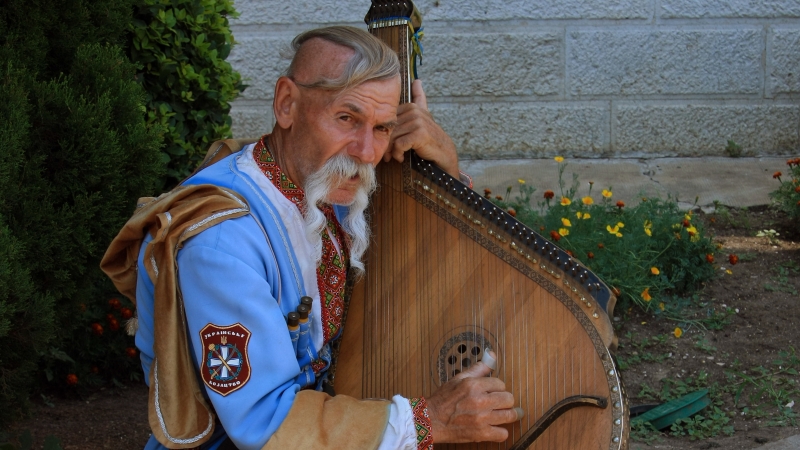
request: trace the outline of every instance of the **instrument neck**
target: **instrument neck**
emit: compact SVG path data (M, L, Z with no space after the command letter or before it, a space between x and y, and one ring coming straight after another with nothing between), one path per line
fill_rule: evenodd
M414 78L412 69L414 54L412 40L414 36L412 27L410 24L410 19L400 18L394 18L385 20L377 20L369 23L369 32L385 43L397 53L400 64L401 90L401 98L400 103L410 103L412 99L411 94L411 84Z

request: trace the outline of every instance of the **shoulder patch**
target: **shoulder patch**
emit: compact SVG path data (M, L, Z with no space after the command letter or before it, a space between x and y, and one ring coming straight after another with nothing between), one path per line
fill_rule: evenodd
M251 333L248 329L239 323L228 326L220 326L208 323L200 332L201 341L204 357L201 369L201 374L203 381L208 388L223 396L235 391L242 387L249 381L251 373L247 349Z

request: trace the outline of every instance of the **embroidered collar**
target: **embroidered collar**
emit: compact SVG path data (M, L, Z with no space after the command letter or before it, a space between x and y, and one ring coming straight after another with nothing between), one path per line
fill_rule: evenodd
M253 151L253 157L256 163L261 170L279 191L302 210L302 206L305 196L304 191L291 180L282 170L269 150L267 144L267 139L269 135L264 135L255 145Z

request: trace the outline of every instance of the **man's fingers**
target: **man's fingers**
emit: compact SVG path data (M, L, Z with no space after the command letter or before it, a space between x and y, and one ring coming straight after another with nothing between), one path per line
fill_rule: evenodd
M485 377L489 375L491 370L487 365L482 362L478 362L467 369L457 375L452 379L458 379L474 377Z
M417 79L411 84L412 102L414 103L423 109L427 111L428 109L426 96L423 89L421 80Z
M514 407L516 408L505 409L501 409L495 410L490 413L488 417L488 423L492 425L498 425L512 423L516 422L524 418L524 413L520 407Z

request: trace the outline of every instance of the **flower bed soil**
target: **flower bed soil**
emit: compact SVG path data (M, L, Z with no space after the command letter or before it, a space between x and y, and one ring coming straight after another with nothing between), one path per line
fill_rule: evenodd
M800 230L782 214L765 207L731 211L727 214L698 214L723 246L717 255L715 264L731 270L732 275L719 268L719 276L700 290L700 301L719 310L726 307L739 312L730 315L730 322L720 330L704 330L698 327L687 327L680 339L672 335L677 322L657 318L634 309L616 312L621 359L637 357L634 342L646 337L667 335L668 339L652 349L653 353L672 354L659 362L643 362L632 365L622 373L632 405L652 402L639 397L643 383L659 391L663 378L686 379L704 371L709 374L709 383L725 383L725 372L736 359L742 368L769 367L780 351L800 348L800 298L789 290L800 291L800 276L793 272L778 285L776 279L780 267L789 264L800 264ZM121 388L108 388L81 395L72 392L50 398L53 406L47 406L40 400L34 402L33 416L13 425L12 434L31 429L36 443L34 448L41 448L46 436L53 435L60 439L64 449L142 449L149 436L146 405L147 391L142 383ZM800 433L798 427L765 427L764 421L740 415L739 409L730 403L723 406L734 413L731 423L735 431L733 436L720 436L694 442L685 437L664 436L652 443L631 442L630 449L751 449L766 443ZM774 228L780 235L775 246L766 239L755 237L756 231ZM740 255L740 263L730 267L727 256L730 252ZM696 344L701 336L707 345L717 349L712 352L701 350ZM764 283L770 283L784 290L767 290ZM795 408L800 409L799 397Z

